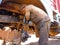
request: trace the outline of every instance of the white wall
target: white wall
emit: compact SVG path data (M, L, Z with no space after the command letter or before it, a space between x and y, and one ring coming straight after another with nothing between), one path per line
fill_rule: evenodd
M46 10L48 15L49 15L51 22L55 21L53 19L53 11L51 7L51 2L48 0L40 0L44 6Z

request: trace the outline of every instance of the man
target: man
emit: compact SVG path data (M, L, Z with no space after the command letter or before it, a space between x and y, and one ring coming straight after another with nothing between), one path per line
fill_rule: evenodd
M35 23L40 33L40 36L38 45L48 45L48 36L49 38L48 34L49 35L48 31L49 33L50 23L50 19L46 13L41 9L33 5L27 5L27 7L26 5L24 9L23 7L23 11L22 9L23 13L25 13L26 20L30 20L34 23Z

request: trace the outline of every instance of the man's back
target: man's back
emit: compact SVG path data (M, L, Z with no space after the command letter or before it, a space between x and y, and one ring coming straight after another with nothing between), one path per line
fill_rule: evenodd
M41 9L33 5L27 5L25 8L26 13L25 14L25 15L27 19L31 16L32 21L33 20L35 20L35 21L44 19L46 21L50 20L48 15ZM31 15L31 14L32 14L33 15Z

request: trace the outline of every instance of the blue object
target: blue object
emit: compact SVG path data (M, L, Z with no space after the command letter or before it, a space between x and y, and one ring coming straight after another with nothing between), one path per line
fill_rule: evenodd
M3 0L0 0L0 5L2 1Z

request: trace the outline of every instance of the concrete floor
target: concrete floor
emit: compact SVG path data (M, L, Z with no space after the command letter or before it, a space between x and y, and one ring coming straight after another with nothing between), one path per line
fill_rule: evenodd
M51 40L49 41L49 45L60 45L60 39L56 39L58 40Z
M60 39L52 39L54 40L49 40L49 45L60 45ZM39 45L37 44L39 43L36 42L27 44L25 45Z
M34 36L36 35L32 35L32 37L30 39L29 37L27 41L22 43L21 45L38 45L38 43L37 43L39 39ZM49 45L60 45L60 35L58 36L57 36L53 38L49 38ZM58 38L59 38L59 39L58 40ZM29 41L30 41L30 42L29 43Z

